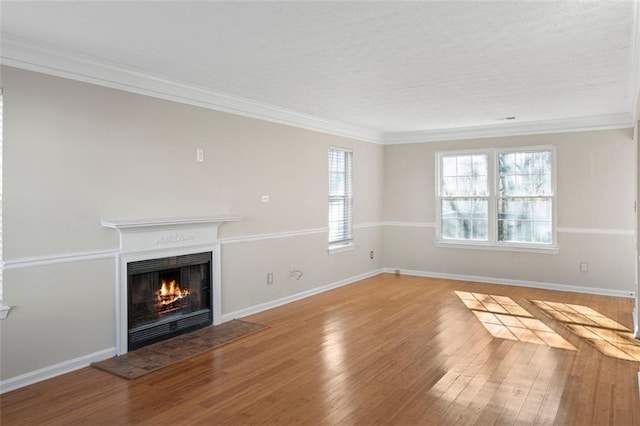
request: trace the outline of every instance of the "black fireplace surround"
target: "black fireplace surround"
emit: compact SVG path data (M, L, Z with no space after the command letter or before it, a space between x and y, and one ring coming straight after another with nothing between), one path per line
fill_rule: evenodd
M138 261L127 263L128 311L128 351L213 324L211 284L212 252L199 253Z

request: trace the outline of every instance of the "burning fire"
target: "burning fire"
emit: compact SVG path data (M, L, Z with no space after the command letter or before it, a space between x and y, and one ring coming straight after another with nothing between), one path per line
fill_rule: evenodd
M177 301L189 295L189 290L181 290L179 286L174 279L167 284L165 280L162 280L162 284L160 290L156 293L158 297L158 302L162 305L168 305Z

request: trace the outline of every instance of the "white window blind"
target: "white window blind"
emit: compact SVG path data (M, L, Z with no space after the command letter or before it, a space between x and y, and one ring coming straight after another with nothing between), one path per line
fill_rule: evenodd
M353 195L352 188L352 151L340 148L330 148L328 157L329 173L329 216L328 220L329 228L329 235L328 239L330 246L348 245L353 240L352 221Z

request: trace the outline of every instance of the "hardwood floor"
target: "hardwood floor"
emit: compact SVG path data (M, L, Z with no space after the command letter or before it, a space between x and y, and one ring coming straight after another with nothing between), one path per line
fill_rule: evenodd
M632 329L632 300L562 292L404 276L382 275L245 318L272 328L131 382L90 367L2 395L0 404L2 425L118 424L421 424L428 425L475 424L640 425L640 404L637 379L640 362L631 360L640 350L621 329ZM586 311L584 318L575 313L576 309ZM552 318L551 307L561 313ZM537 305L530 300L545 301Z

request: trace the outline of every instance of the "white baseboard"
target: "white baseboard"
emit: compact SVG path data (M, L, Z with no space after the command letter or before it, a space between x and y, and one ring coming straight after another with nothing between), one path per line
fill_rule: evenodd
M598 288L541 282L506 279L489 277L466 275L410 270L406 270L400 269L401 274L415 276L433 278L437 278L495 284L534 288L550 290L591 294L607 296L631 298L635 298L635 292L622 290ZM384 272L393 274L398 268L384 268Z
M240 318L274 308L299 300L324 292L353 283L358 281L378 275L383 273L383 269L377 269L366 273L350 277L324 286L315 288L288 296L278 299L249 307L222 315L222 322L226 322L236 318Z
M116 349L114 347L86 355L37 370L7 379L0 381L0 394L4 393L45 380L64 374L89 366L91 363L110 358L116 355Z

